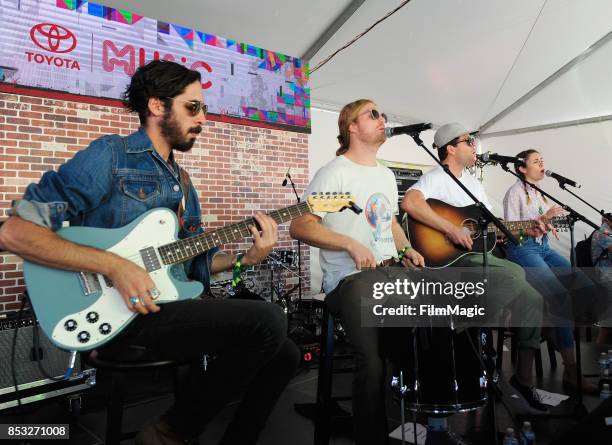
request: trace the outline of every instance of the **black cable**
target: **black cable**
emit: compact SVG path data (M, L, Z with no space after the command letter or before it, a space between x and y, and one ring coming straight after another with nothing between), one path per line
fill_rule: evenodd
M350 46L374 28L374 27L388 18L410 2L410 0L405 0L396 8L380 19L375 22L363 32L356 36L350 41L340 48L334 52L322 61L318 63L315 67L310 70L310 75L316 71L324 65L336 55L343 50Z

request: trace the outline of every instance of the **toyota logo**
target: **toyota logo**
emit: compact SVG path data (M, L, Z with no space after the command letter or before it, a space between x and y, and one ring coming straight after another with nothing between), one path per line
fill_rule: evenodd
M70 30L63 26L49 23L41 23L32 27L30 31L30 35L33 42L39 47L45 50L56 53L66 53L72 51L78 42L75 36Z

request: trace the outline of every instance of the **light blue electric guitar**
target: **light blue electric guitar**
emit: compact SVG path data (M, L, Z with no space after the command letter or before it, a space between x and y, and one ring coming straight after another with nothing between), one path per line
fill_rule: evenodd
M182 263L214 247L251 236L248 226L257 224L253 218L190 238L178 240L178 222L175 213L168 209L160 208L148 211L126 226L115 229L105 229L86 227L72 227L61 229L56 233L63 238L78 244L85 245L112 252L141 266L149 273L159 293L154 302L158 304L199 297L204 288L200 282L187 280ZM31 302L41 327L51 341L61 348L68 350L86 351L103 345L124 329L137 315L128 310L122 298L108 278L100 274L84 272L72 272L48 267L24 260L23 271ZM305 202L268 213L279 225L310 212L336 212L349 208L358 213L360 209L354 205L354 198L347 194L327 194L312 194Z

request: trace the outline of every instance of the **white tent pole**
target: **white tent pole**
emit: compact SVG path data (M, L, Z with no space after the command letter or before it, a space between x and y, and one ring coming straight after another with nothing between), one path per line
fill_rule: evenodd
M506 136L524 133L534 132L571 126L575 126L602 122L612 120L612 115L603 115L594 117L569 121L566 121L541 125L514 129L495 132L480 134L480 138L484 139L492 137Z
M353 0L340 14L322 34L318 36L314 42L304 53L301 57L303 60L310 61L317 53L345 23L359 8L366 0Z
M481 133L486 131L487 129L524 103L536 94L572 68L600 48L612 38L612 31L610 31L596 42L545 79L520 98L482 125L479 129Z

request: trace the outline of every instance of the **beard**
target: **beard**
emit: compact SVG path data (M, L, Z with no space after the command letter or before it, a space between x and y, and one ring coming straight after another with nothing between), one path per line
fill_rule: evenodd
M196 136L186 136L182 134L182 131L171 111L166 113L165 113L160 124L161 132L172 149L182 152L186 152L192 149L196 139ZM199 134L202 130L202 126L198 126L188 129L189 133Z

